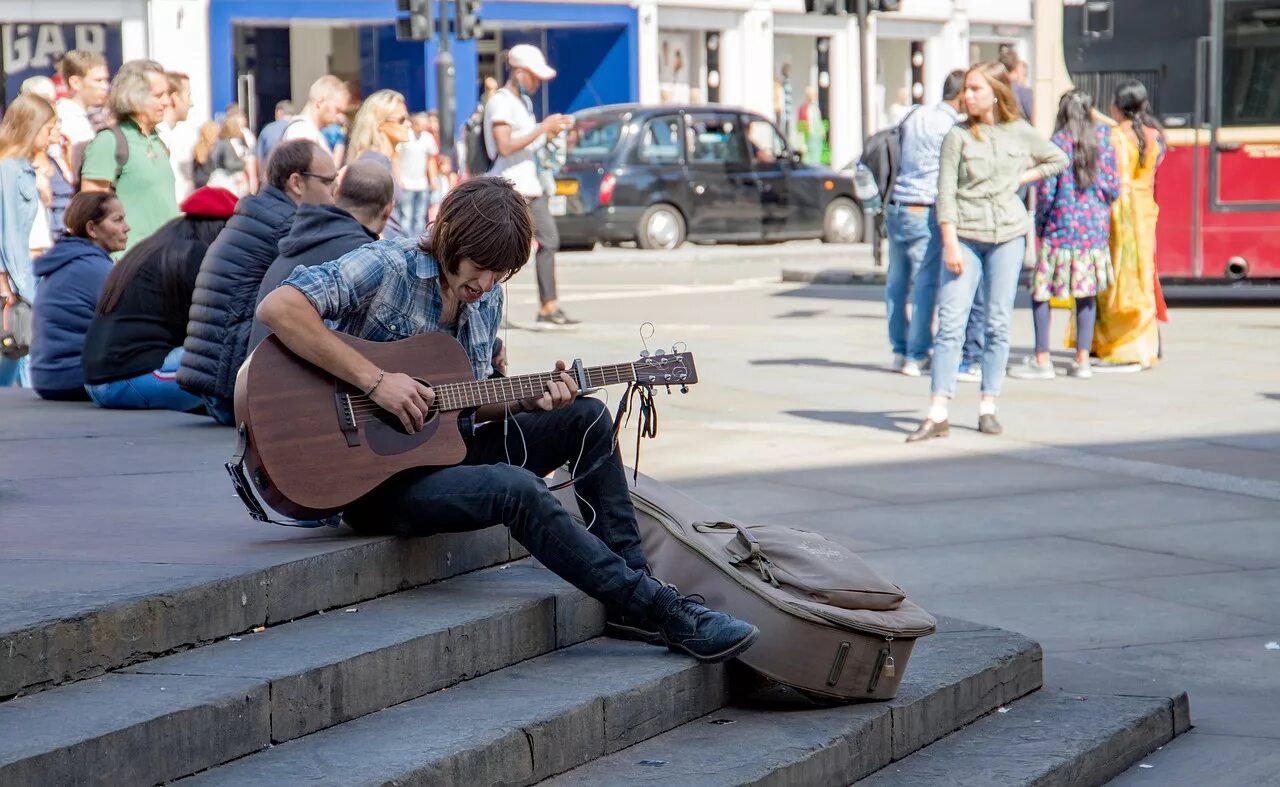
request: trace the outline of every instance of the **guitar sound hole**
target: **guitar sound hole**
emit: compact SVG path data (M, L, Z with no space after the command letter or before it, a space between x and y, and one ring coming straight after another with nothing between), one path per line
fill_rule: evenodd
M406 431L399 418L394 414L378 406L374 413L374 417L385 426L405 436L412 437L416 436ZM439 416L440 410L434 401L429 410L423 425L423 431L417 434L427 433L429 429L434 432L433 426L434 422ZM431 382L421 378L412 378L423 385L431 387Z

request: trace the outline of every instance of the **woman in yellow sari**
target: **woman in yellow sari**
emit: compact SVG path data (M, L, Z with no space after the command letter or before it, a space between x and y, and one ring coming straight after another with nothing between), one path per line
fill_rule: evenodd
M1098 312L1092 350L1101 363L1095 370L1134 371L1151 367L1159 360L1161 353L1158 321L1167 321L1167 316L1156 269L1156 227L1159 209L1154 197L1154 183L1157 169L1164 156L1164 140L1158 124L1151 115L1146 87L1136 80L1126 80L1117 86L1112 114L1116 122L1111 135L1121 179L1120 197L1113 203L1110 246L1115 276L1110 287L1098 294Z

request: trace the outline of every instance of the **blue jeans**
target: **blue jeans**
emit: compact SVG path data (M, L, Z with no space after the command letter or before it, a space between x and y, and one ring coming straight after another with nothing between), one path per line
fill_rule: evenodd
M180 388L176 380L176 374L184 350L180 347L169 352L160 369L130 378L102 384L87 385L86 389L94 403L101 407L111 409L160 409L181 411L185 412L200 407L203 402L201 398Z
M428 191L414 191L402 190L396 204L397 218L407 238L418 238L425 232L427 217Z
M31 388L29 365L30 361L30 354L16 360L0 357L0 388L16 385L25 388Z
M568 407L550 412L525 413L514 416L505 436L501 422L483 424L466 439L467 454L463 464L451 468L409 470L396 476L343 512L346 520L357 530L412 536L473 531L501 523L541 563L571 584L617 611L642 615L648 612L661 585L642 570L647 567L623 468L611 438L612 419L599 401L583 397ZM569 461L578 461L574 471L585 474L575 485L585 519L593 521L590 530L574 520L545 484L541 477Z
M932 393L937 396L954 397L956 377L965 338L965 331L976 294L981 288L985 301L985 342L981 359L982 375L981 394L996 397L1000 391L1009 356L1009 329L1025 248L1025 237L1021 237L999 244L990 244L961 238L960 243L964 264L962 273L957 275L944 267L941 277L938 325L932 369Z
M889 240L889 262L886 280L885 298L889 337L893 353L914 361L923 361L928 356L933 344L933 320L941 261L941 238L934 207L903 206L891 203L886 206L886 224ZM907 318L906 307L909 290L911 299L911 320Z
M980 364L984 346L985 316L985 299L983 293L983 288L979 287L976 292L966 327L961 366L967 368L975 367Z

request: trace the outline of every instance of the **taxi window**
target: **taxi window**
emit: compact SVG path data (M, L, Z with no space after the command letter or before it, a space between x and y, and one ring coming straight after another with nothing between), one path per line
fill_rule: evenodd
M675 116L665 116L652 119L646 123L642 132L638 151L639 159L643 162L653 164L663 164L680 163L680 127L679 118Z
M721 115L694 115L686 117L686 146L690 164L701 165L743 165L747 164L744 133L740 119L735 116Z

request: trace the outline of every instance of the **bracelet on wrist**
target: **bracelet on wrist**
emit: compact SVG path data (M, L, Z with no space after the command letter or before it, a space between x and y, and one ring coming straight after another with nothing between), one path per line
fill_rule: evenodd
M370 397L379 386L385 377L385 371L380 369L377 377L374 383L364 394L366 397Z

